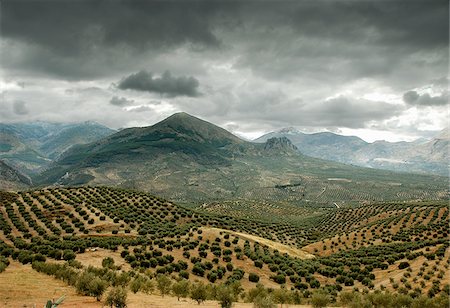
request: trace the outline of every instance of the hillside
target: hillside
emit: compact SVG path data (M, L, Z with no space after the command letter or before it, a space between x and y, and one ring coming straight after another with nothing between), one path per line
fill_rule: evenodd
M357 202L367 200L439 199L447 196L447 179L442 177L419 175L412 177L408 174L404 174L356 167L309 157L298 152L288 139L271 139L262 144L243 141L225 130L212 124L184 113L178 113L150 127L126 129L94 143L75 147L67 152L35 180L42 185L60 184L65 185L108 185L132 188L157 194L176 201L185 202L210 202L216 200L246 200L289 201L295 203L316 203L329 206L336 202Z
M412 142L395 142L377 141L369 143L357 137L351 136L344 136L327 132L308 134L303 133L293 128L286 128L278 131L269 133L256 139L255 142L262 143L273 137L285 137L290 139L297 148L304 154L313 157L366 167L396 171L419 173L427 173L448 176L448 162L449 158L448 149L449 142L448 129L445 129L430 141L426 141L420 140Z
M21 190L31 186L31 182L30 178L22 174L18 171L4 162L4 161L0 160L0 190Z
M37 122L30 123L0 124L0 158L4 160L22 172L29 175L35 174L41 171L64 152L73 146L92 142L111 134L115 131L94 122L87 122L71 124L61 123Z
M220 286L224 283L239 285L248 301L258 282L279 291L293 289L291 302L309 303L318 288L330 295L330 300L340 299L340 292L350 291L354 288L362 289L389 290L395 294L408 294L416 298L423 294L438 299L437 294L448 287L449 280L445 273L450 265L447 226L450 215L446 202L414 202L380 203L352 207L324 209L318 216L306 210L299 218L310 223L271 223L252 218L242 219L205 212L201 209L189 209L145 193L102 187L80 187L49 189L16 193L2 193L0 212L0 267L5 263L8 272L0 273L0 280L6 273L9 277L17 270L24 270L17 263L27 264L34 260L32 269L53 276L71 286L86 272L105 281L109 285L120 284L132 289L133 279L150 280L155 286L158 274L174 279L185 278L195 285L195 280ZM1 256L12 257L15 261L9 266ZM281 219L289 214L281 209L277 216ZM297 240L296 244L285 239L286 235ZM144 293L155 293L154 286L153 291L137 290Z

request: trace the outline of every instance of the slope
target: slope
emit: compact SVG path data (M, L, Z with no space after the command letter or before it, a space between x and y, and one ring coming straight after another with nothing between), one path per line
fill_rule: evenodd
M82 184L123 186L151 192L177 201L196 202L219 200L249 199L300 202L313 202L330 205L338 201L351 201L401 199L432 199L445 198L447 189L445 178L433 176L403 174L355 167L305 156L298 152L288 139L271 139L264 144L252 143L241 140L224 129L184 113L179 113L172 116L150 127L126 129L99 141L71 149L37 179L43 185L51 184L76 185Z
M7 164L4 161L0 160L0 190L10 190L25 189L31 185L31 181L29 178Z

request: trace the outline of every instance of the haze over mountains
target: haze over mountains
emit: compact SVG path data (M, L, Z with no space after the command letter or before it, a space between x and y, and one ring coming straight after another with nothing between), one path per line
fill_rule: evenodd
M373 168L416 173L430 173L448 176L449 171L448 167L449 159L448 151L449 143L449 136L448 129L443 130L431 140L419 140L412 142L397 142L377 141L369 143L357 137L351 136L344 136L328 132L323 132L311 134L306 134L294 128L286 128L266 134L254 140L256 142L265 142L269 139L275 137L288 137L296 147L304 154L313 157L366 167Z
M444 178L429 176L414 176L352 166L305 156L286 138L273 138L262 144L242 140L225 130L219 127L185 113L178 113L152 126L126 129L92 143L76 146L67 151L36 179L40 185L58 184L67 185L106 185L126 187L147 191L179 201L225 200L238 199L273 200L289 200L293 202L320 202L356 200L378 200L404 198L439 198L445 195L446 187Z
M87 122L71 124L42 122L32 122L26 123L6 124L0 123L0 159L5 161L10 167L14 167L22 173L29 175L35 174L41 171L64 152L74 145L88 143L94 141L111 134L116 131L94 122Z

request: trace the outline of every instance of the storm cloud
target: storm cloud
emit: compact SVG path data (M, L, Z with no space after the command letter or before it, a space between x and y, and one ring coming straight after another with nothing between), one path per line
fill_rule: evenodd
M435 96L431 96L430 94L426 93L422 94L422 95L415 91L408 91L403 95L403 99L405 103L409 105L422 106L440 106L445 105L449 103L449 99L448 92L445 92L439 95Z
M134 102L133 100L129 100L124 97L121 97L113 96L110 101L109 103L113 105L122 107L125 106L135 103Z
M4 95L8 102L7 112L0 113L0 120L20 119L65 121L64 119L95 120L118 128L136 125L149 125L177 111L186 111L219 124L243 130L267 131L288 125L310 128L314 130L352 128L382 127L391 130L398 126L411 127L421 124L429 130L440 130L446 116L442 111L448 100L448 76L449 4L447 0L412 0L363 1L345 0L290 1L215 1L193 0L180 1L98 0L61 1L57 0L3 0L2 5L0 48L1 57ZM19 82L25 82L26 88L16 87ZM15 100L25 103L14 108ZM96 91L76 90L92 88L100 90ZM389 126L385 122L397 124Z
M143 70L124 78L118 83L117 88L124 90L130 89L132 90L152 92L166 95L170 97L181 96L186 96L195 97L200 95L198 91L199 81L193 77L187 77L183 76L179 77L175 77L168 71L164 72L160 77L153 77L153 73Z

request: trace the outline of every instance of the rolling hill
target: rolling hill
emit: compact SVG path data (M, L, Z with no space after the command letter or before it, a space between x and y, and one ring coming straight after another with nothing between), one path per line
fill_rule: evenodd
M211 289L234 285L238 296L233 300L244 299L252 303L256 291L271 288L275 299L279 291L288 298L285 303L311 303L315 293L326 293L332 302L340 300L341 306L347 306L344 301L345 294L357 288L359 297L368 293L388 298L393 307L401 307L404 301L424 303L424 307L447 307L449 276L445 274L449 267L448 230L449 210L446 201L410 202L384 202L340 208L327 208L317 216L312 208L297 216L303 223L262 221L253 217L241 218L210 212L203 209L190 209L146 193L115 188L87 187L52 188L14 193L0 192L0 294L7 304L35 300L21 294L17 296L6 293L11 289L25 291L22 285L29 285L32 290L43 281L48 281L35 273L47 274L63 282L71 301L76 300L75 288L79 294L97 296L87 288L79 288L85 276L111 287L121 286L126 288L131 298L135 292L145 299L148 293L165 294L143 286L146 281L158 287L162 275L174 284L184 278L192 288L200 282L208 285L208 293L211 299L220 299ZM32 283L11 279L20 269L34 279ZM54 289L40 291L52 298L63 289L58 286ZM288 214L281 209L276 215L282 220ZM175 293L175 288L167 291Z
M275 137L287 137L296 145L303 154L314 157L349 164L365 167L397 171L416 173L427 173L448 176L449 172L448 161L449 163L449 155L448 151L449 141L448 128L442 131L430 141L419 140L412 142L397 142L377 141L369 143L357 137L351 136L344 136L328 132L324 132L311 134L305 134L293 128L286 128L278 131L269 133L256 139L255 142L265 142L269 139Z
M309 202L331 205L335 202L413 199L438 199L447 197L447 179L439 176L415 175L356 167L309 157L298 152L293 144L286 138L269 139L266 143L261 144L244 141L219 127L185 113L178 113L150 127L125 129L98 141L88 144L74 147L67 152L36 179L42 185L58 184L63 185L108 185L126 187L150 192L181 202L208 202L216 200L258 200L285 201L301 203Z

